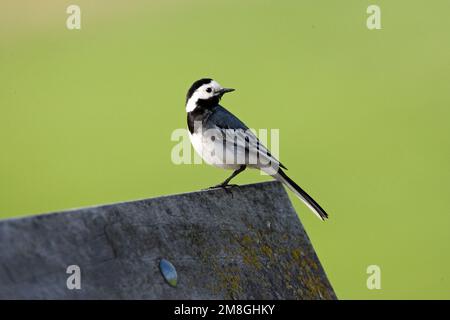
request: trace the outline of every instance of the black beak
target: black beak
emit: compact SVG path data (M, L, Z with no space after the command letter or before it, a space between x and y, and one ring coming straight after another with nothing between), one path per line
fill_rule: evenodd
M235 89L231 88L224 88L220 89L217 93L220 95L222 95L229 92L235 91Z

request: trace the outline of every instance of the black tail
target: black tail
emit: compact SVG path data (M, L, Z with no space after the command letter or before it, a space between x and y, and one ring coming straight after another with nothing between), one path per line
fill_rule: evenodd
M291 179L285 174L281 168L279 168L278 173L273 176L284 184L292 191L312 210L321 220L325 220L328 216L324 209L322 209L320 205L311 197L299 186Z

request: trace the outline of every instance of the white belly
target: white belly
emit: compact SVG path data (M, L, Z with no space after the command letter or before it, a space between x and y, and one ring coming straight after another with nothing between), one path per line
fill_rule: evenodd
M207 164L215 166L220 168L227 169L236 170L241 166L238 164L228 163L224 163L223 157L219 156L214 152L213 153L214 147L214 143L213 143L202 135L197 133L191 134L189 131L189 136L194 149Z

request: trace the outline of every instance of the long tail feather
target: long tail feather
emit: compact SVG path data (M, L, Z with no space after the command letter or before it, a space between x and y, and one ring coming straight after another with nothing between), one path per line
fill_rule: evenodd
M328 216L324 209L322 209L320 205L311 197L299 186L291 179L285 174L280 167L277 173L273 177L284 184L300 198L319 218L324 221Z

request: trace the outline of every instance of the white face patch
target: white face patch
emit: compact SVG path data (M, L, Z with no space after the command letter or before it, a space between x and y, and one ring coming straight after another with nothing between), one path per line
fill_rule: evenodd
M186 112L190 112L194 110L197 106L197 102L199 99L204 100L206 100L214 96L220 90L224 88L217 82L213 80L210 83L202 85L202 86L198 88L187 102L186 107Z

